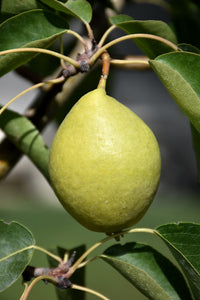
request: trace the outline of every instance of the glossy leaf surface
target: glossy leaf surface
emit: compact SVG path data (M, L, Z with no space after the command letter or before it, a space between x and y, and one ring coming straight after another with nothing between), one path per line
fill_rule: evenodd
M181 109L186 115L195 128L200 132L200 84L199 86L200 78L200 55L194 53L182 52L175 52L162 55L153 60L150 61L150 64L168 91Z
M74 1L72 0L68 0L65 4L60 2L56 0L41 0L41 2L42 2L48 6L56 10L73 16L80 19L81 20L85 23L89 23L92 17L92 10L90 4L85 0L78 0Z
M8 19L8 18L23 12L29 10L38 9L36 8L41 8L41 4L36 0L28 0L24 1L18 0L12 1L14 0L1 0L1 9L0 22L2 22L4 20Z
M67 32L68 24L66 20L52 13L41 10L34 10L25 12L7 20L0 25L0 51L24 47L31 47L46 48L55 41L55 40L66 32ZM0 55L0 76L18 67L34 57L38 53L32 52L23 52L19 53L16 53L4 55L2 58Z
M1 277L0 284L0 291L2 291L8 287L15 282L22 273L32 258L33 248L31 248L35 243L34 239L30 231L26 228L17 222L7 223L0 221L0 279ZM26 248L29 247L29 249Z

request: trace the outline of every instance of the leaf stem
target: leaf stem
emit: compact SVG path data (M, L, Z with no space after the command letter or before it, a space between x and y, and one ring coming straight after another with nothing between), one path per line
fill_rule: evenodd
M83 45L85 50L85 53L88 53L88 47L86 42L84 38L76 32L71 30L68 30L67 33L72 35L76 37Z
M81 286L74 284L73 283L71 288L82 291L87 292L96 296L104 300L108 300L110 299L106 297L100 293L86 287Z
M91 42L92 43L94 39L94 36L93 31L89 23L88 22L84 22L85 25L88 33L88 36Z
M119 68L130 69L143 70L150 69L150 66L149 61L147 57L142 58L135 56L132 57L134 58L128 56L123 59L111 59L110 64L114 65L112 66L117 66Z
M38 83L28 88L21 92L13 98L0 109L0 115L5 111L7 107L20 97L24 95L25 94L30 91L41 87L45 85L46 84L53 84L60 83L66 79L62 76L60 77L59 78L46 81Z
M44 82L40 82L40 83L34 85L28 88L21 92L10 100L10 101L5 104L0 110L0 115L7 109L9 105L10 105L16 100L20 97L28 92L37 88L38 88L42 87L45 83Z
M60 52L63 56L64 52L64 50L63 39L61 35L60 40ZM63 59L60 59L60 64L62 69L65 69L66 67L65 63Z
M85 267L87 265L98 258L98 256L96 256L91 258L87 260L86 260L80 264L79 263L78 269Z
M26 289L24 293L22 295L20 299L21 300L27 300L28 297L30 292L36 283L41 280L47 280L55 284L57 283L55 279L53 277L45 275L41 275L43 276L39 276L34 279Z
M118 27L115 25L113 25L109 27L105 32L101 38L98 44L98 47L102 47L106 39L111 32L116 28Z
M0 52L0 56L13 53L24 52L33 52L42 53L54 56L60 59L64 59L63 60L77 68L79 68L79 63L75 60L71 58L57 52L51 50L40 48L15 48L17 49L12 49L1 51Z
M112 64L117 65L132 64L142 64L149 65L149 64L148 60L144 59L121 59L123 60L117 59L113 59L109 62Z
M175 51L179 50L178 49L177 45L176 45L168 40L165 40L167 39L155 35L149 34L142 34L138 33L140 34L131 34L123 36L113 40L102 47L92 56L90 60L90 64L93 65L96 60L102 55L102 53L110 47L120 42L130 39L140 38L144 38L149 39L156 40L163 43L167 45Z
M17 253L21 253L23 251L34 249L42 252L56 260L60 263L62 263L62 259L59 256L55 255L47 250L39 246L35 245L32 245L28 246L24 248L18 250L9 254L9 255L4 257L0 259L1 262L8 259L13 256L19 254Z
M27 291L28 287L28 285L26 281L24 284L24 289L23 293L20 298L20 300L24 300L23 299Z
M56 285L57 283L56 279L54 277L46 275L42 275L37 277L29 284L31 285L27 286L26 286L24 291L21 297L20 296L20 300L27 300L28 297L32 289L35 285L35 284L41 280L46 280ZM110 299L106 297L100 293L89 288L75 284L72 284L71 288L73 289L82 291L87 292L96 296L100 298L101 299L105 300L109 300Z
M42 252L56 260L60 263L62 263L62 260L59 256L55 255L47 250L39 246L35 245L32 247L36 250L38 250Z
M82 262L90 253L100 246L106 242L118 237L119 237L125 234L136 233L150 233L156 235L157 235L156 230L155 230L148 228L134 228L129 230L120 232L113 234L112 235L105 238L91 246L88 250L83 253L80 257L74 264L70 269L69 274L70 272L70 276L72 275Z

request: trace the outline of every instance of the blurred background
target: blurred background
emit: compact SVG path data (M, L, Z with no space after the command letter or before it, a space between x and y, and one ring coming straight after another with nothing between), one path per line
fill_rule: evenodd
M153 227L167 222L182 221L199 222L199 211L200 207L198 175L196 160L194 153L189 121L180 110L152 70L129 70L112 68L109 79L108 94L115 98L130 108L144 120L154 132L160 146L162 161L162 171L160 185L155 200L147 213L137 226ZM33 233L36 239L36 243L44 247L51 248L57 245L67 248L72 248L84 243L88 246L105 236L102 234L90 232L79 225L64 211L47 182L39 172L27 158L23 157L5 179L1 181L0 190L0 218L7 221L16 220L27 226ZM103 262L98 261L93 263L88 267L87 276L87 283L88 287L96 289L112 299L122 299L122 295L126 300L133 299L147 299L136 292L130 284ZM171 1L169 10L169 1L124 1L121 12L139 20L162 20L174 26L173 18L178 6L181 16L181 10L185 3L194 5L196 1ZM0 79L1 104L4 104L24 89L31 86L30 82L15 72L11 72ZM138 54L142 54L132 41L128 41L116 46L111 54L120 56ZM10 108L22 113L38 95L40 91L33 91L13 103ZM41 282L28 299L36 299L36 295L40 295L38 299L45 297L49 299L55 299L54 289L50 285L45 289ZM154 246L167 252L163 245L145 235L126 237L122 243L132 240L140 240L144 242L151 242ZM0 296L2 300L18 299L20 295L19 282ZM53 122L42 132L46 144L50 146L56 130L56 126ZM38 265L48 264L42 255L37 254L33 261ZM76 92L76 98L84 94L84 89L92 89L89 82L87 86L81 87ZM117 30L110 36L110 40L122 33ZM97 0L96 11L103 9ZM75 22L71 25L75 28L79 28L80 24ZM191 42L193 41L180 40L180 42ZM91 295L86 299L95 299ZM92 84L97 85L98 80Z

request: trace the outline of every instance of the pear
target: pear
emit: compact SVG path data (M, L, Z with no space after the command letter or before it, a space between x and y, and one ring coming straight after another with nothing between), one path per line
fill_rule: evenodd
M150 205L155 195L159 183L161 164L159 147L156 138L150 129L135 113L113 98L107 95L104 88L98 88L82 96L79 101L75 104L63 121L56 134L50 149L49 166L49 172L52 185L59 200L66 210L80 223L88 229L99 232L111 233L118 232L135 224L142 218Z

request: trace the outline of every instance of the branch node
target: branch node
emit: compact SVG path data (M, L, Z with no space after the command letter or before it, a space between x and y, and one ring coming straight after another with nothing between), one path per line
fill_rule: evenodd
M80 62L80 69L81 73L84 73L89 71L90 70L90 66L88 62L83 60L81 61Z
M64 276L60 276L58 277L57 278L57 287L61 289L67 289L72 287L72 284L70 280Z

